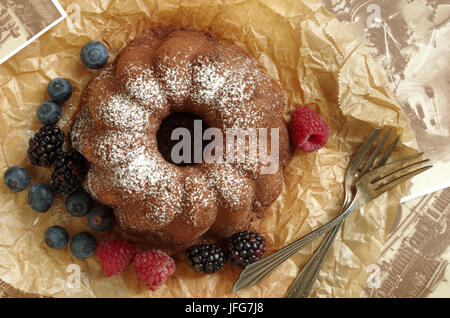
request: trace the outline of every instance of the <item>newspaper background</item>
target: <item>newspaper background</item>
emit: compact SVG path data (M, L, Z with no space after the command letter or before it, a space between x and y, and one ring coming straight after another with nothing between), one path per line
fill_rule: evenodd
M371 50L372 55L383 68L393 94L404 110L415 133L419 147L433 162L434 167L427 172L413 179L410 190L406 195L403 202L450 186L450 110L448 106L450 102L450 64L449 60L450 52L450 2L446 0L320 0L326 8Z
M0 64L19 51L60 21L66 16L59 4L56 0L0 0Z
M370 276L362 297L450 297L450 202L450 160L450 45L450 2L446 0L400 0L396 1L380 0L321 0L325 7L356 36L369 47L373 56L383 68L394 95L404 110L416 135L419 147L433 162L434 168L413 179L410 189L400 206L382 255L377 264L373 264Z

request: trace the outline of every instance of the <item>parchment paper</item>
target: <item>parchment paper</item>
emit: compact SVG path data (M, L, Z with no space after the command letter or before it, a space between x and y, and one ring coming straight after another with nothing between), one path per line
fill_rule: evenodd
M82 46L92 39L106 43L111 53L111 61L121 48L141 30L149 25L174 23L208 31L235 42L255 57L284 88L290 104L285 114L288 121L290 111L299 105L307 104L324 116L330 125L331 135L327 146L314 153L297 152L286 170L283 193L267 212L259 230L268 240L268 254L335 217L342 202L344 175L349 159L373 128L383 126L391 127L403 137L394 155L398 156L416 151L415 138L401 109L389 93L386 82L365 47L319 4L311 0L273 0L226 1L212 0L166 1L62 0L62 4L69 14L69 18L0 67L0 143L1 147L0 168L1 175L11 165L23 165L32 173L32 183L49 182L51 169L32 167L26 155L29 138L41 127L36 117L37 106L47 99L46 88L49 80L56 77L67 77L75 87L73 97L63 106L63 117L59 125L66 131L79 106L80 93L95 72L83 66L79 57ZM51 211L43 214L36 213L27 206L27 192L11 193L2 182L0 188L0 279L23 291L49 296L66 297L282 297L319 244L317 240L286 262L257 286L232 294L232 287L240 272L228 263L219 273L211 275L196 274L184 259L178 260L176 273L157 291L152 292L140 285L132 266L118 276L105 279L96 256L81 261L73 257L67 248L58 252L45 247L43 237L46 227L57 224L67 228L71 236L82 230L91 232L85 218L73 218L64 210L64 196L57 196ZM403 184L350 216L336 239L311 296L328 297L358 297L370 272L370 267L378 258L406 184Z

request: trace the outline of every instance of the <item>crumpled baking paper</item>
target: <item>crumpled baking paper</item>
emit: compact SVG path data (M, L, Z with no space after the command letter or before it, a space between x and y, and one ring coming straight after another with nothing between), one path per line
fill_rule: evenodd
M37 106L47 99L46 86L53 77L66 77L74 86L74 95L63 107L63 116L59 124L65 132L79 107L80 93L95 72L82 65L79 56L82 46L90 40L100 40L108 46L112 60L123 47L144 28L158 24L179 24L216 34L241 46L254 56L283 87L289 100L289 107L285 111L287 121L290 111L300 105L308 105L325 117L331 129L331 135L327 146L314 153L297 152L286 170L283 193L267 212L259 228L267 240L268 254L304 235L335 217L342 203L344 174L350 158L374 127L391 127L396 134L401 134L401 143L393 155L399 156L416 151L415 138L403 112L388 91L386 82L366 48L318 3L312 0L227 0L146 0L115 1L111 0L62 0L61 4L69 14L68 18L0 67L0 144L1 148L0 169L2 174L10 166L23 165L32 173L32 184L49 182L51 169L31 166L26 154L29 138L41 127L36 117ZM315 241L283 264L259 285L233 294L232 287L240 272L228 263L218 274L204 275L192 271L185 259L177 260L177 272L159 289L153 292L140 285L132 265L120 275L108 278L104 277L96 256L83 260L74 259L68 248L57 251L46 248L43 238L46 227L57 224L67 228L71 236L80 231L90 231L85 218L70 217L64 208L64 196L57 196L51 211L41 214L34 212L27 204L27 192L13 193L0 183L0 279L25 292L57 297L282 297L323 238ZM363 289L371 268L380 254L401 197L407 186L403 184L348 217L327 258L311 296L316 297L357 297ZM99 241L106 237L96 235Z

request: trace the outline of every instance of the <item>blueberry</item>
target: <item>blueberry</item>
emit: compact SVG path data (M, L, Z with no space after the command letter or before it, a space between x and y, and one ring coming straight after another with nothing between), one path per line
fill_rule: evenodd
M114 221L114 215L113 210L107 207L101 206L93 209L88 215L88 223L91 228L96 231L102 232L110 228Z
M53 249L61 249L65 247L66 247L67 243L68 243L69 237L68 233L63 227L54 225L56 226L52 226L47 229L44 236L44 240L47 245L48 246Z
M28 203L32 209L38 212L45 212L49 210L52 205L54 198L52 190L48 184L37 184L32 186L28 193Z
M55 124L58 122L61 117L61 107L57 104L53 102L49 102L47 101L43 103L38 107L37 114L38 120L44 125Z
M27 188L31 181L31 179L30 175L27 170L22 167L18 166L14 166L9 168L5 171L4 177L4 181L7 187L11 190L15 192L19 192L22 191Z
M83 64L89 68L98 69L102 67L107 63L109 56L108 50L105 45L100 42L96 41L91 41L82 48L80 56Z
M47 92L52 101L56 103L60 103L69 100L72 95L73 89L71 84L67 79L61 78L56 78L49 82L47 89Z
M65 201L66 210L73 216L77 217L81 217L87 214L92 210L93 206L93 201L91 197L87 193L83 191L74 192L67 197Z
M90 234L86 232L80 232L73 237L70 242L70 249L72 253L75 257L80 259L84 259L89 257L95 252L97 243L94 237Z

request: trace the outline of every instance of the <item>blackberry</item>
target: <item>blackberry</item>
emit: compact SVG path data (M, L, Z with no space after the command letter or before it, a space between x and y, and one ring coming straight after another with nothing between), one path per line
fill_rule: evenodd
M52 125L48 125L40 128L38 132L29 141L28 156L32 164L45 167L50 167L55 160L58 155L62 150L65 135L60 129L60 128Z
M266 249L266 243L265 239L261 234L248 231L244 231L233 234L229 239L229 250L232 264L241 268L244 268L248 265L259 260L262 255Z
M217 244L203 244L197 245L191 247L186 250L186 255L188 258L190 264L196 272L202 272L206 274L210 274L216 272L222 268L225 264L226 256L224 252L221 247Z
M51 186L52 190L58 193L65 194L69 194L75 191L80 186L87 171L87 163L84 157L78 152L74 151L74 152L61 152L55 161L55 168L51 176Z

